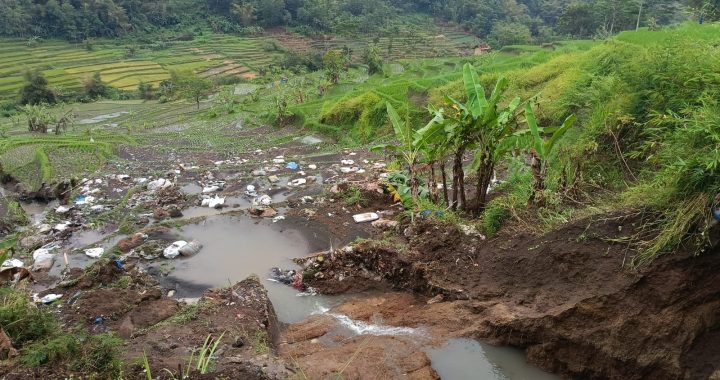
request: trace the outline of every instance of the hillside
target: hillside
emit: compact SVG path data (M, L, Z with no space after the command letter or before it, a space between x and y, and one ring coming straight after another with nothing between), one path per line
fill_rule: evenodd
M68 43L57 29L47 38L0 38L0 101L0 302L0 378L74 378L167 379L186 378L297 379L558 379L718 379L720 352L715 348L720 329L719 232L720 206L720 23L665 21L617 34L549 32L542 38L543 25L566 28L561 16L587 14L600 25L608 4L616 4L617 29L634 29L635 2L506 1L490 22L478 16L488 2L364 2L285 1L282 20L263 10L269 2L207 2L197 18L186 15L155 29L135 13L131 33ZM503 36L535 24L529 39L482 44L498 23ZM381 16L394 20L373 33L358 33ZM682 4L665 0L649 8L653 12ZM237 30L250 22L264 25L262 30ZM191 0L171 0L167 7L196 4ZM312 18L312 12L333 11L338 15ZM210 31L205 22L234 29ZM75 5L57 0L68 13ZM456 13L466 8L472 19Z

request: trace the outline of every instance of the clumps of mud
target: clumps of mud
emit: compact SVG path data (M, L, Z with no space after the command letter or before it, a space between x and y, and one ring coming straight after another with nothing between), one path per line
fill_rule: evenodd
M472 315L464 329L464 335L498 344L525 348L531 362L551 372L571 377L641 379L707 378L720 375L720 350L710 349L709 343L720 329L720 314L709 311L720 307L719 248L698 257L692 251L683 251L662 257L649 266L634 271L626 266L634 253L628 244L620 243L640 230L638 216L603 215L572 223L542 237L529 234L501 235L487 242L450 224L429 220L421 220L394 241L365 242L347 249L321 254L301 261L305 268L304 282L321 292L333 294L368 289L370 283L380 283L430 296L439 295L445 300L459 300Z

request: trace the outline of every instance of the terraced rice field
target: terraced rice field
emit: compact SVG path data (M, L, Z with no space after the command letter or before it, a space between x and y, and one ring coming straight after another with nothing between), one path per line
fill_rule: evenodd
M226 35L207 35L192 41L169 43L167 49L155 50L141 46L135 46L136 53L130 57L126 54L127 46L108 41L97 41L92 51L85 50L82 46L61 41L44 41L33 47L28 47L26 41L7 39L0 41L0 99L7 99L15 97L23 83L22 73L28 69L37 69L42 71L53 87L63 92L80 91L84 79L99 71L104 82L114 87L128 91L134 91L140 81L157 85L163 80L168 79L170 70L191 70L204 77L235 76L250 78L257 76L259 71L278 59L283 54L273 47L273 40L267 37L245 38Z
M381 37L377 42L379 52L385 60L392 60L422 58L450 56L456 56L470 51L479 41L476 37L457 29L449 28L436 28L438 29L420 32L404 30L392 38L388 37ZM342 49L346 47L350 48L356 61L360 59L362 53L368 44L372 42L372 38L368 36L356 38L346 37L332 37L325 39L313 39L290 35L276 34L275 36L285 48L300 51L326 51L330 49Z

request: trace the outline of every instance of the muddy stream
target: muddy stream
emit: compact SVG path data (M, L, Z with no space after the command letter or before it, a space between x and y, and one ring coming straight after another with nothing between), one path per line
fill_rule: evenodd
M336 296L314 295L300 292L291 287L269 279L270 268L294 269L298 267L291 259L342 246L351 242L357 236L351 236L341 239L331 234L325 226L289 216L276 224L268 219L255 219L243 214L229 213L204 207L192 207L183 211L185 218L202 218L200 222L178 228L177 235L189 241L195 239L203 243L202 253L192 257L173 260L157 260L146 265L150 273L166 271L167 275L158 277L166 288L174 289L176 298L192 302L200 297L209 288L227 286L256 273L263 280L280 322L284 324L298 323L314 316L329 315L336 321L335 326L325 337L370 336L400 337L413 341L426 352L433 368L444 379L495 379L518 380L526 379L541 380L558 378L526 363L524 353L518 349L488 345L471 339L448 339L441 345L431 343L423 329L359 321L334 311L340 304L369 295L360 294ZM102 247L109 249L123 237L92 230L76 232L68 241L70 248ZM22 203L23 208L34 223L42 221L46 211L58 206L54 203ZM87 268L94 260L82 254L72 254L67 256L71 267ZM231 198L227 200L236 210L247 208L251 203L244 197ZM50 271L52 276L60 276L64 265L59 259ZM284 202L290 193L277 193L273 195L273 202ZM182 189L189 194L200 192L198 186L188 185Z
M199 297L207 288L225 286L253 274L267 277L270 267L292 269L296 267L291 259L304 256L348 243L330 235L322 226L305 225L303 221L290 218L279 223L251 218L244 215L213 215L198 224L188 225L180 229L180 235L188 239L196 239L203 242L204 247L201 253L194 257L174 261L174 270L164 279L165 285L175 288L177 298L191 298ZM452 339L439 347L425 347L434 368L443 379L541 379L558 379L526 363L523 351L511 348L490 346L470 339ZM424 341L422 331L400 326L389 326L358 321L344 315L333 312L333 308L360 295L327 296L303 294L289 286L267 280L265 285L280 321L287 324L300 322L314 315L326 313L334 317L338 325L328 335L355 335L402 336L406 339L417 336L418 341Z

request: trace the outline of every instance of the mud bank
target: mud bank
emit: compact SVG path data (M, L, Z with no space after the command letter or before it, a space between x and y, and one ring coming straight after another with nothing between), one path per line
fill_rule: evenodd
M570 224L545 236L504 234L488 241L464 234L457 227L439 222L420 221L394 242L365 242L350 249L324 254L322 260L306 260L310 274L308 283L326 293L364 290L369 282L382 281L426 297L441 309L415 314L412 308L390 324L406 326L425 324L446 330L443 335L470 337L500 345L509 345L525 349L530 362L548 371L572 378L659 379L700 379L715 378L720 375L720 351L717 344L720 316L717 312L720 302L720 252L717 248L701 256L680 252L662 257L651 265L635 271L625 268L634 253L622 241L636 232L639 221L635 216L605 215ZM437 316L428 321L427 315Z
M255 275L228 287L208 290L195 302L185 303L170 297L165 289L161 288L155 279L130 261L121 268L113 261L101 261L84 270L74 268L59 286L43 291L39 295L62 294L61 302L54 304L53 311L66 326L79 333L97 334L104 332L112 332L123 338L122 359L126 364L123 379L147 379L146 371L142 365L143 355L147 355L153 378L162 379L182 378L182 373L189 373L193 379L238 378L254 380L287 379L291 373L282 361L275 359L274 354L279 337L280 327L266 290ZM45 378L50 379L72 378L85 375L65 366L57 365L34 369L0 366L0 376L5 379ZM188 368L188 357L196 356L207 338L220 339L214 358L212 374L200 374L194 367Z

